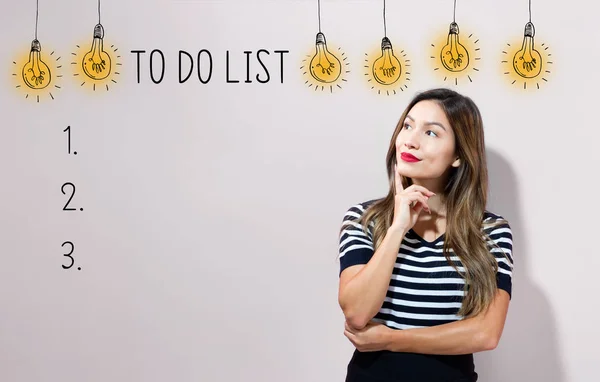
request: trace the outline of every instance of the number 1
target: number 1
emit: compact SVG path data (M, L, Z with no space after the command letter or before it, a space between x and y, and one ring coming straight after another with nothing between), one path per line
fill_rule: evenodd
M71 133L70 126L69 126L62 132L67 132L68 140L68 152L70 155L71 151Z

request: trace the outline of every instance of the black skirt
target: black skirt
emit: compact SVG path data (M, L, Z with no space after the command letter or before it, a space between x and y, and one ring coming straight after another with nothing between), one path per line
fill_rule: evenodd
M347 367L347 375L344 382L477 382L478 376L474 369L473 354L461 355L432 355L384 351L370 352L360 352L356 349Z

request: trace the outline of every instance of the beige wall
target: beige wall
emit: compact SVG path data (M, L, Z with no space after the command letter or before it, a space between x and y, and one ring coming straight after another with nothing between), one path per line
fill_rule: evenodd
M122 54L122 76L109 92L85 93L69 74L70 54L77 42L90 38L96 18L93 1L66 0L40 4L39 41L62 56L64 80L54 99L36 104L25 99L9 84L14 54L28 48L33 36L34 4L5 2L0 20L0 103L3 117L0 158L3 185L0 189L2 263L0 267L0 381L136 381L303 382L342 381L353 347L343 335L343 317L337 304L337 234L344 212L351 204L381 196L387 191L384 160L389 138L402 109L416 91L442 85L432 74L427 51L430 31L446 28L452 17L451 1L388 2L388 35L396 46L404 46L412 61L411 87L395 97L382 97L370 92L362 77L364 52L382 41L381 8L378 1L322 1L322 22L328 41L343 47L351 66L347 84L335 94L316 93L305 86L298 70L304 53L315 43L317 1L104 1L102 21L107 36ZM527 1L458 1L457 18L462 31L477 34L482 58L473 81L453 88L472 97L480 107L485 121L492 189L489 209L508 218L514 230L515 292L501 345L495 351L476 355L477 368L484 381L590 382L598 373L598 259L597 230L598 106L597 4L591 2L532 2L537 41L547 43L555 60L551 75L538 92L519 92L506 84L500 67L503 45L521 34L527 18ZM231 70L244 80L244 50L291 50L285 57L284 84L277 83L278 61L269 55L272 80L267 84L225 83L225 51L232 52ZM176 82L178 49L194 52L210 49L216 64L210 84ZM163 84L136 83L134 49L163 50L168 62ZM62 212L66 200L60 185L72 181L77 189L72 205L85 208L83 212ZM63 270L66 240L75 242L76 269ZM65 127L73 126L72 144L79 155L66 155Z

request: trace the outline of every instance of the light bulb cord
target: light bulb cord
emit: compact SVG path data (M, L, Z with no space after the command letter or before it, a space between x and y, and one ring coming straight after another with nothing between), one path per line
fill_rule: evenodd
M98 0L98 20L99 18L98 24L101 24L101 10L100 5L101 7L100 0Z
M454 4L453 19L454 24L456 21L455 22L456 10L456 0L454 0Z
M529 0L529 22L531 22L531 0Z
M321 9L320 0L318 0L318 19L319 29L319 33L321 33Z
M387 1L383 0L383 13L384 31L384 37L387 37L386 17L386 2Z
M35 32L35 40L37 40L38 33L38 29L39 11L39 0L36 0L36 15Z

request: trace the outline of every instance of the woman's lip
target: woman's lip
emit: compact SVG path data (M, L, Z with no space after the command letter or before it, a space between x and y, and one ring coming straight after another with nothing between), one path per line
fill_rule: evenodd
M401 153L401 159L408 162L416 162L420 161L420 159L416 157L411 154L407 153Z

